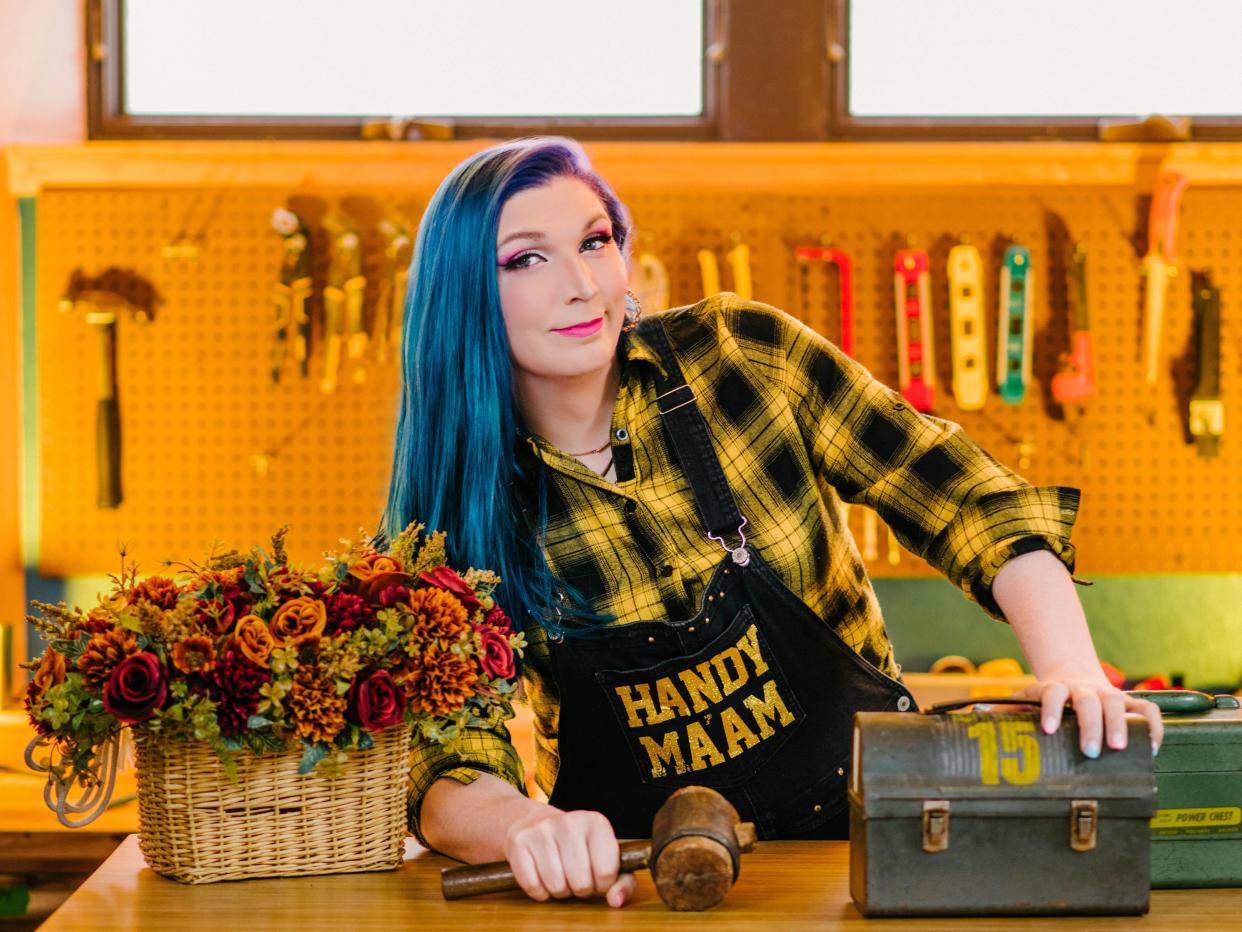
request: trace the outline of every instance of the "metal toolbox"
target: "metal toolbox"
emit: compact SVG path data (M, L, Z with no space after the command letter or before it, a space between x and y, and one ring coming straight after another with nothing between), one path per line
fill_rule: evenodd
M1150 820L1155 810L1155 783L1147 722L1130 717L1128 746L1090 761L1079 752L1077 723L1068 710L1064 725L1053 736L1042 733L1037 713L940 714L858 713L855 718L850 786L850 890L861 913L870 916L1090 914L1141 914L1149 909Z
M1157 812L1151 823L1152 848L1151 881L1153 887L1209 887L1242 886L1242 714L1237 697L1175 691L1133 693L1156 702L1164 711L1165 737L1155 764L1157 787Z

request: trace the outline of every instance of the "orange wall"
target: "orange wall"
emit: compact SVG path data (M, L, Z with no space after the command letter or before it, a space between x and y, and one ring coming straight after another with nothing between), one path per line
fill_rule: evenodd
M74 143L86 138L84 35L85 4L80 0L0 0L0 35L7 37L4 54L0 56L0 150L14 143ZM14 636L16 655L24 656L25 585L20 548L21 358L19 247L16 204L8 195L7 174L0 159L0 625L9 625ZM0 682L9 682L9 669L0 671ZM0 707L7 706L6 697L0 695Z

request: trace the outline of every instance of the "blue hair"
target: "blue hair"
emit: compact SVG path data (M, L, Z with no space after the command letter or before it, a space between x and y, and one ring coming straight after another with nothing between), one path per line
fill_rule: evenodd
M540 459L533 475L526 475L515 454L521 416L516 406L510 350L500 304L496 265L496 240L501 209L513 195L565 176L577 178L594 190L611 221L615 243L625 256L631 231L628 210L593 169L579 143L565 137L528 137L489 147L464 160L439 184L420 222L405 304L402 353L404 375L388 497L378 537L392 540L414 520L446 533L447 555L452 566L493 569L503 580L496 596L519 627L531 616L552 634L580 634L612 618L595 612L579 591L552 574L542 547L547 523L547 471ZM521 479L536 488L534 526L524 518L512 488ZM564 614L580 620L573 628L563 623Z

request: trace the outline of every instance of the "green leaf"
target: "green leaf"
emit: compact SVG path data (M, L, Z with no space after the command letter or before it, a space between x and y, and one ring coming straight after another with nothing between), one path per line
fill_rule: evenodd
M141 633L142 630L140 621L134 613L127 610L119 614L118 619L122 627L136 633Z
M247 729L254 730L266 728L274 724L272 720L264 716L255 714L250 716L247 721Z
M349 567L347 563L342 562L337 565L335 572L335 577L338 582L343 581L349 573Z
M374 746L374 740L370 732L362 731L357 741L357 750L365 750Z
M298 773L304 775L310 772L328 753L330 749L326 743L318 743L314 744L304 741L305 751L299 764Z

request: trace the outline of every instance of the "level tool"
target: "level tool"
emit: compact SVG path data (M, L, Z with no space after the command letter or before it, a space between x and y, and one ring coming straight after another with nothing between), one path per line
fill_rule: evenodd
M1152 198L1148 226L1148 250L1142 261L1142 272L1145 278L1144 339L1144 380L1149 390L1155 387L1158 377L1161 354L1160 349L1168 284L1177 274L1176 253L1176 238L1178 214L1182 196L1188 184L1187 176L1177 172L1161 172ZM1154 421L1154 392L1149 392L1149 400L1153 403L1148 415L1149 421Z
M1026 389L1031 377L1033 271L1030 265L1030 253L1026 247L1014 243L1005 250L1000 280L999 313L996 374L999 393L1006 404L1017 405L1024 401Z
M949 288L952 364L952 386L955 402L960 409L968 411L979 410L984 406L989 393L986 357L986 343L982 297L982 265L978 249L969 244L959 244L950 250L947 265Z

